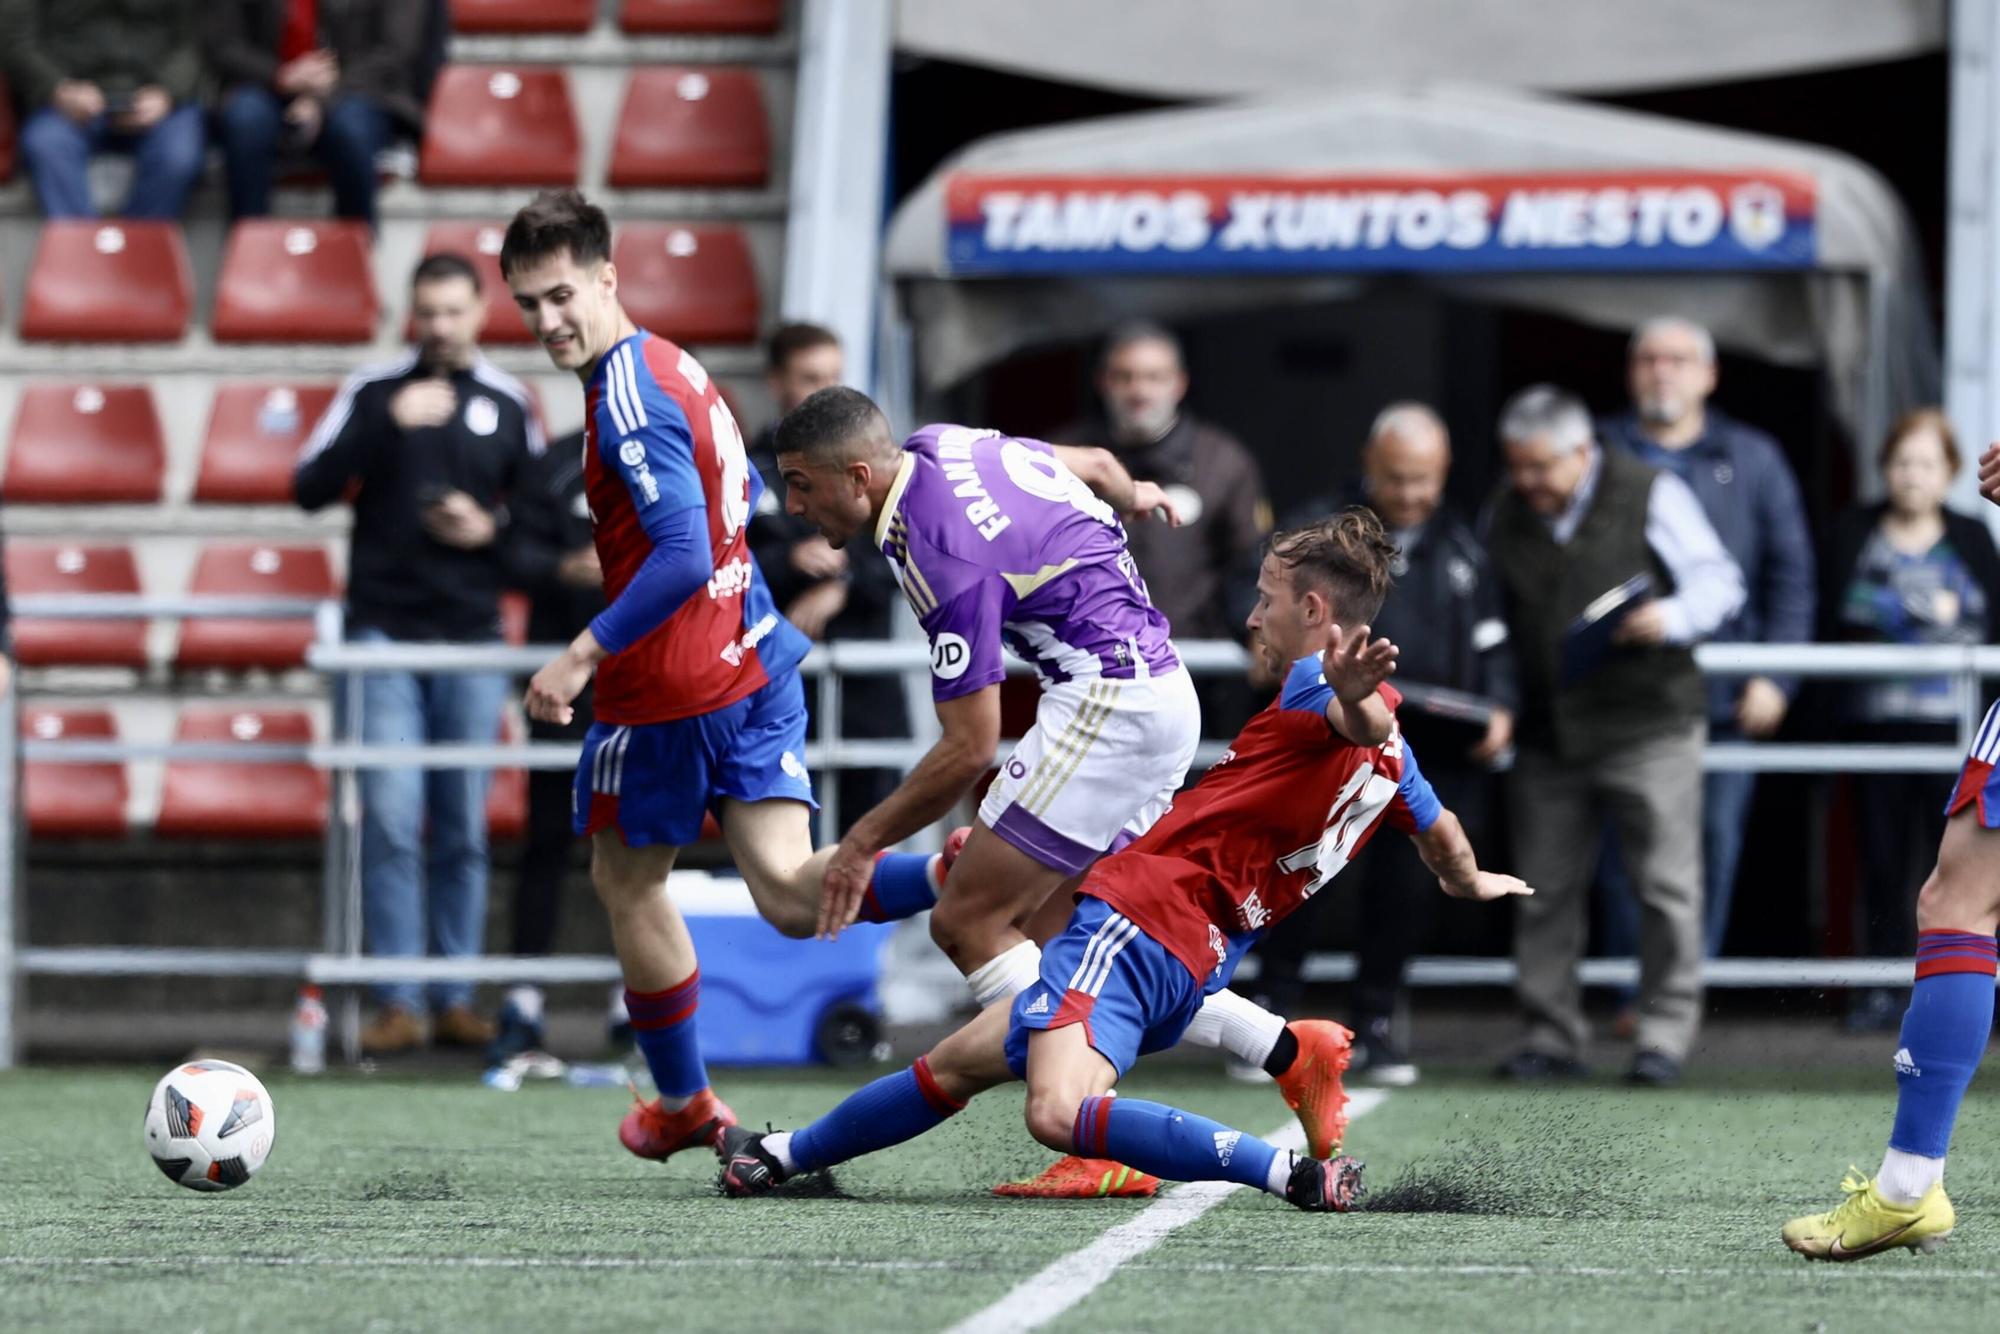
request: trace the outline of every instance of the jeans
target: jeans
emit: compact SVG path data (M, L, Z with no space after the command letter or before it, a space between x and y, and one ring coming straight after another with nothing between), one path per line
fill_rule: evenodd
M488 770L371 769L362 771L361 873L364 927L370 955L390 958L477 957L483 947L489 874L485 804L490 777ZM491 743L497 739L502 705L510 684L506 675L497 673L371 673L362 677L361 739L369 744L435 742ZM425 991L419 983L404 982L377 987L378 1001L421 1011ZM469 1003L474 988L470 982L434 983L429 1000L438 1009ZM351 637L357 642L390 642L389 635L361 629Z
M135 161L131 192L122 215L131 219L179 219L203 166L206 141L203 114L199 107L182 103L150 129L134 135L115 130L103 116L81 125L51 107L44 107L30 116L20 135L20 150L44 214L51 219L85 219L97 216L88 182L88 164L92 152L109 149L131 153Z
M233 220L269 214L274 162L286 129L283 100L266 88L245 85L232 90L224 99L217 114ZM392 128L390 115L373 101L356 95L343 95L326 107L321 130L309 151L325 168L334 191L336 216L362 220L375 227L377 186L376 155L389 141Z

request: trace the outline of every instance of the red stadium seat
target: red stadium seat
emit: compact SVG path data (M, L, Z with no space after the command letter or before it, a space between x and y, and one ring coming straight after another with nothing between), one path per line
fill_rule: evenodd
M516 840L524 835L527 823L528 793L528 772L523 769L501 769L494 772L489 787L486 808L489 834L492 839ZM511 715L503 713L497 739L503 744L513 744L519 740L519 733Z
M275 504L292 500L291 476L301 446L327 408L337 389L331 384L249 382L222 385L216 391L206 429L193 497L197 502L243 504Z
M363 342L372 340L379 308L371 276L369 229L362 222L253 219L237 223L230 232L218 285L212 332L218 342Z
M303 762L239 763L204 761L171 761L166 765L162 803L154 832L163 837L224 838L318 838L325 832L328 801L327 776ZM314 740L310 716L302 710L262 710L207 706L187 710L178 721L176 741L216 743L309 744Z
M16 164L17 126L11 89L4 78L0 78L0 181L11 179Z
M683 66L638 69L631 75L617 125L607 181L614 187L751 187L764 185L769 178L770 148L767 118L760 84L753 70L738 68L697 69Z
M43 224L28 279L20 330L22 339L130 342L176 341L184 335L193 309L193 276L179 226L166 221L53 221Z
M1 490L8 501L18 503L151 503L160 500L165 464L164 435L150 388L143 384L32 384L23 389L17 409Z
M496 33L585 32L594 24L598 0L451 0L450 14L454 31L461 34Z
M621 23L627 33L771 33L777 30L783 18L783 0L624 0Z
M70 763L30 760L23 765L24 804L30 835L39 838L118 838L127 830L128 779L124 766L116 762ZM117 739L116 721L108 710L28 708L21 715L21 736L38 740Z
M619 295L626 311L640 325L677 342L749 343L758 337L759 299L754 267L743 232L730 226L635 223L620 227L612 252L620 276Z
M9 542L5 551L6 581L10 594L138 594L141 590L132 551L128 547ZM98 665L143 669L146 665L146 622L140 618L97 620L41 619L15 618L12 629L17 659L22 665Z
M578 177L579 135L563 71L557 67L503 67L450 64L441 70L431 93L419 169L422 183L435 186L572 185Z
M430 227L424 246L425 257L448 251L470 260L479 274L486 309L480 342L492 344L531 344L537 341L514 304L497 262L506 224L438 223ZM414 327L406 320L406 339L414 340Z
M338 596L327 551L320 546L282 546L218 543L201 550L189 587L189 594L327 599ZM314 635L314 623L309 615L299 620L211 617L184 620L175 664L183 670L261 668L276 671L300 666Z

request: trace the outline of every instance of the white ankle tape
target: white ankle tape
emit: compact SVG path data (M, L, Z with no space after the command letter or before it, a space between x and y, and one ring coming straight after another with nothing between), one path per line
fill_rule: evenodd
M1031 941L1022 941L969 974L966 979L979 1007L983 1009L998 1001L1010 998L1026 990L1038 980L1041 960L1041 949Z

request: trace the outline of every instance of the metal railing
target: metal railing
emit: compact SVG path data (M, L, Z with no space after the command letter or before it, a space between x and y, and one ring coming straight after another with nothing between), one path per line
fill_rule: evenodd
M316 637L305 665L331 680L337 699L335 736L323 744L219 743L17 739L17 695L10 691L0 750L0 851L0 1069L13 1063L16 999L25 976L265 976L350 986L382 981L607 982L618 978L616 961L607 957L370 960L362 952L357 774L366 768L572 768L581 748L573 743L393 745L361 741L361 677L379 671L532 673L561 647L345 642L338 604L271 598L146 597L116 596L19 597L16 618L79 619L205 617L315 619ZM141 947L38 947L19 941L16 888L21 814L14 787L19 759L59 763L189 760L244 763L305 763L333 774L324 868L324 937L320 951ZM1960 735L1954 746L1739 742L1713 743L1704 754L1706 768L1766 772L1948 772L1958 765L1979 722L1980 679L2000 675L2000 648L1849 645L1703 645L1696 659L1706 674L1737 677L1767 673L1851 679L1932 676L1953 678ZM814 647L801 668L813 681L822 738L806 747L806 764L824 774L848 768L909 768L920 750L915 742L847 739L838 732L845 678L891 674L927 680L930 660L921 642L841 642ZM1909 960L1718 960L1703 966L1708 986L1824 987L1902 982L1911 976ZM1505 985L1513 980L1513 963L1507 959L1419 958L1409 973L1413 985ZM1196 676L1241 673L1248 663L1242 648L1228 641L1179 644L1182 659ZM1624 984L1637 978L1634 962L1604 958L1579 965L1585 984ZM1342 981L1354 975L1351 954L1317 954L1307 962L1307 980ZM838 826L836 784L824 783L818 835L824 842ZM358 1027L358 1007L342 1006L342 1043L352 1052ZM1212 763L1227 743L1213 739L1198 750L1197 767ZM1009 671L1026 675L1027 666L1009 661Z

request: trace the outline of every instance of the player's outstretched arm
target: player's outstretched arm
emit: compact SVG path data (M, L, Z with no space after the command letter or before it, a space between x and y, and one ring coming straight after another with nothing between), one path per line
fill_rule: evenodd
M1370 639L1371 627L1363 625L1348 631L1336 624L1330 628L1330 641L1322 656L1322 671L1335 696L1327 705L1326 716L1330 725L1348 740L1362 746L1377 746L1386 741L1393 731L1393 719L1387 703L1377 691L1393 672L1399 649L1385 638Z
M1157 516L1172 526L1179 527L1185 520L1164 490L1155 483L1135 481L1119 460L1107 449L1085 446L1051 445L1059 461L1101 498L1124 516L1136 520Z
M1437 875L1444 892L1454 897L1484 901L1515 895L1530 895L1535 891L1517 877L1484 871L1479 868L1473 848L1456 814L1444 808L1426 830L1412 836L1420 856L1430 870Z

